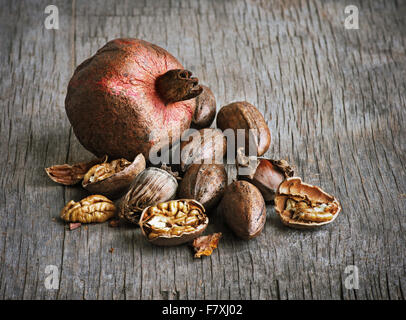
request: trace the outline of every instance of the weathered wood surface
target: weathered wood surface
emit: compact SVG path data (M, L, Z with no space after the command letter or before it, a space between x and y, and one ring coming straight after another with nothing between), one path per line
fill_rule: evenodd
M406 144L406 3L402 1L329 1L315 0L265 1L54 1L59 10L59 30L44 29L45 9L49 1L7 1L0 3L0 151L0 298L7 299L375 299L404 299L406 288L406 189L405 158ZM281 225L272 207L268 206L268 218L263 234L250 242L236 240L219 217L214 216L209 231L222 231L224 235L219 248L211 257L195 260L189 247L160 248L152 246L142 239L139 229L127 225L110 229L107 224L92 225L70 232L58 218L61 208L71 199L78 200L87 194L78 187L62 187L50 181L43 170L47 166L92 158L76 140L64 111L64 99L68 82L76 65L91 55L107 41L117 37L140 37L168 49L214 91L219 106L238 100L246 100L258 106L264 114L274 137L268 156L287 159L295 165L297 173L307 182L319 185L340 199L343 209L340 217L331 225L316 231L295 231ZM360 30L346 30L344 7L354 3L359 9ZM49 290L44 287L46 265L56 265L59 271L59 289ZM347 265L356 265L359 269L359 290L349 290L344 285Z

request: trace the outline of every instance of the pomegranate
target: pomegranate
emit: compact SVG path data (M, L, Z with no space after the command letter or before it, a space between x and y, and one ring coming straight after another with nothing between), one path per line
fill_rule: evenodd
M86 60L77 67L72 78L69 83L65 104L66 111L74 132L81 143L86 149L99 156L107 154L112 158L125 158L131 161L141 152L147 160L151 148L157 146L157 150L180 138L183 131L190 127L191 121L195 111L196 103L195 99L202 91L197 78L191 77L191 72L184 69L178 60L165 50L141 39L114 39L104 46L92 57Z

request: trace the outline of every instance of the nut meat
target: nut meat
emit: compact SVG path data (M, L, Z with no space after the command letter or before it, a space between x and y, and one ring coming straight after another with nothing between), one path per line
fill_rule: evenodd
M146 208L141 215L139 224L143 234L151 243L158 245L167 246L178 245L192 240L200 235L206 228L208 224L208 217L206 216L204 207L198 201L187 199L174 200L157 204L157 205Z
M123 170L128 167L131 163L122 157L121 159L117 159L112 161L93 166L87 173L84 178L83 185L91 184L97 182L102 181Z
M123 194L129 187L136 176L145 169L146 165L145 159L143 155L139 154L132 163L123 158L114 160L110 162L107 162L93 166L86 174L82 182L83 187L92 193L104 195L113 198L115 198Z
M298 228L313 228L330 223L335 220L341 209L341 207L337 199L323 191L318 187L304 183L297 177L293 177L285 180L279 187L275 199L275 209L284 224L291 227Z
M60 217L64 220L68 222L93 223L94 222L104 222L113 217L115 213L116 209L112 201L105 197L101 195L92 195L85 198L78 202L72 200L65 206L61 212Z

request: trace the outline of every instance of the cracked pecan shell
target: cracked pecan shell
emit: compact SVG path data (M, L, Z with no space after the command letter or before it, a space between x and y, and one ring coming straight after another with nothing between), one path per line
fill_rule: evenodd
M280 218L282 223L290 227L302 229L309 229L332 223L336 218L341 210L341 206L337 199L324 191L319 187L302 182L301 178L297 177L293 177L287 179L280 184L275 199L275 209Z
M169 246L179 245L191 241L200 235L207 227L209 220L205 213L204 206L197 201L190 199L178 199L160 203L154 206L147 207L141 214L139 225L143 234L148 241L156 245Z
M90 192L94 194L101 194L114 199L122 195L129 187L137 175L145 169L146 163L144 156L140 153L132 163L124 159L118 159L93 166L86 174L82 182L82 186Z

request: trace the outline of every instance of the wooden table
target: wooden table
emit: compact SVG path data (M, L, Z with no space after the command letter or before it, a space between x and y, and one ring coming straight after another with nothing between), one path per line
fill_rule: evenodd
M406 176L405 171L406 129L406 1L335 1L309 0L239 1L53 1L59 11L59 30L45 29L47 1L10 1L1 2L0 19L0 166L0 298L7 299L404 299L406 290ZM272 133L272 143L267 155L276 159L285 158L295 166L297 174L309 183L318 185L341 200L343 211L333 224L314 231L297 231L283 226L270 205L264 232L252 241L237 240L218 215L212 218L209 232L220 231L225 235L211 257L193 259L192 251L186 246L167 248L156 247L146 242L137 228L124 224L117 228L110 228L107 223L91 225L70 232L59 218L60 209L71 199L78 200L87 195L80 187L66 187L55 184L46 176L44 168L53 164L72 163L93 157L79 143L72 132L64 107L67 84L76 66L109 40L118 37L138 37L157 44L167 49L214 91L219 107L233 101L246 100L257 106L264 114ZM344 22L348 15L343 11L349 3L359 8L359 29L345 29ZM352 266L358 267L359 287L346 284L354 273ZM45 285L53 271L59 276L50 288Z

